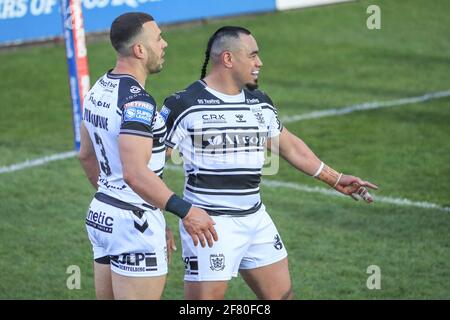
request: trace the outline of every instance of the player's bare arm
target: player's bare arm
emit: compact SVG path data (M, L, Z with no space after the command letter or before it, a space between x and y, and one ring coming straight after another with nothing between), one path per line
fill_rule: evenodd
M88 132L83 123L82 123L80 131L81 135L81 142L79 156L79 160L85 173L93 187L97 190L97 182L99 175L99 167L94 148L91 140L89 136Z
M156 174L147 167L150 160L153 140L148 138L132 135L122 135L119 136L119 147L124 179L127 184L140 196L146 201L161 209L166 210L171 199L174 194ZM214 241L218 240L217 234L213 225L215 223L204 210L191 206L186 215L181 219L196 246L200 242L203 247L206 246L206 241L211 248Z
M378 189L376 185L357 177L340 173L323 163L305 143L299 138L291 133L284 127L281 134L277 137L269 142L268 146L273 152L277 152L295 168L326 183L336 190L357 200L361 197L368 203L373 202L373 198L368 192L367 188Z

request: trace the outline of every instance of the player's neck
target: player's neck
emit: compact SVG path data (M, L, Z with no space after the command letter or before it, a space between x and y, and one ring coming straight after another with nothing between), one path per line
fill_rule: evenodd
M146 81L147 75L144 70L134 63L130 63L127 59L118 59L115 67L111 72L111 73L116 74L127 74L133 76L139 83L142 87L145 87L145 83Z
M234 80L218 72L212 72L207 76L203 79L207 86L212 89L221 93L228 95L235 95L239 94L242 90L234 81Z

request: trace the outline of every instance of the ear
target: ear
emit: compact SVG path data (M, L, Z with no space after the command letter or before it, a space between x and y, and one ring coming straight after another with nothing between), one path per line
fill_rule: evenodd
M141 59L145 57L145 50L142 44L134 44L132 47L133 54L134 54L136 58Z
M227 68L232 68L234 59L233 54L229 51L224 51L222 54L222 61L223 65Z

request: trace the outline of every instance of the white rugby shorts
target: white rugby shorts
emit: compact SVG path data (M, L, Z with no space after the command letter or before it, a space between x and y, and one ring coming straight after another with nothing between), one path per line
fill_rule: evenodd
M215 226L219 239L211 249L207 246L203 248L200 244L194 246L193 241L180 220L179 225L182 247L182 256L185 267L185 281L217 281L228 280L237 276L239 269L252 269L272 264L287 257L287 252L274 223L263 206L255 213L240 217L230 216L210 216L216 222Z
M165 231L165 220L163 215L159 209L155 210L143 210L139 211L125 210L100 201L94 198L91 203L86 216L86 226L89 238L93 249L94 259L105 258L100 260L110 260L111 270L118 274L131 277L141 277L158 276L166 274L168 269L167 262L167 253Z

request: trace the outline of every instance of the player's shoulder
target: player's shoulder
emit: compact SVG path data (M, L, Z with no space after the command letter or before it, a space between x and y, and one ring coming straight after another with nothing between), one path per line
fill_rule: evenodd
M198 98L202 96L203 92L205 91L205 87L200 81L196 81L183 90L174 93L166 98L162 109L161 114L170 112L172 117L176 117L188 109L192 106L198 104L197 102Z
M154 98L144 89L134 77L127 75L112 75L110 74L107 76L117 78L120 80L119 83L117 97L117 105L121 110L126 105L142 102L147 105L151 105L152 108L156 109L156 102Z

